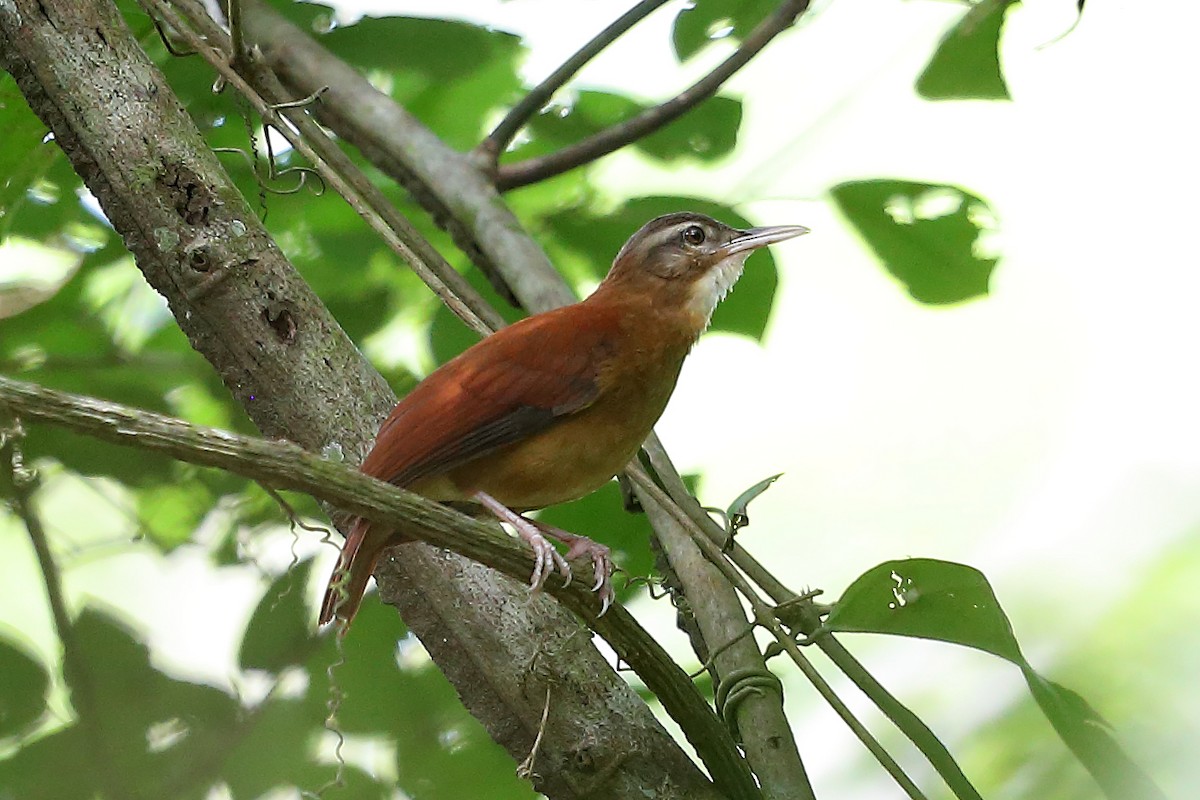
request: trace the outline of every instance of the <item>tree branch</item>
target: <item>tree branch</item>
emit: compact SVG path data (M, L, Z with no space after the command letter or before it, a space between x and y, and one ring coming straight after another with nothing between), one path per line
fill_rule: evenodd
M343 139L357 147L369 161L406 188L484 272L501 293L520 300L520 304L532 313L567 304L576 299L541 250L498 194L491 181L468 156L449 147L414 116L261 0L243 0L243 19L247 41L259 47L268 66L299 96L306 96L323 87L330 87L313 113Z
M554 93L576 74L583 66L635 25L665 3L667 0L643 0L598 34L539 84L528 92L522 100L510 110L499 124L481 143L477 149L494 164L499 155L507 148L518 131L550 100Z
M398 528L436 547L446 548L501 572L519 582L522 592L533 564L528 546L488 525L421 496L377 480L343 464L325 459L288 442L275 442L195 425L164 415L50 389L0 376L0 408L19 418L60 427L107 442L160 453L182 461L226 470L274 488L305 492L337 508ZM545 590L581 617L611 645L621 660L629 664L681 725L713 773L727 775L731 769L742 773L749 782L749 773L727 733L681 669L620 605L599 618L596 596L579 580L564 588L555 578ZM756 798L758 793L733 783L722 788L730 798ZM554 637L560 647L573 633L559 629ZM681 797L710 796L695 786Z
M318 110L322 120L344 138L355 142L377 165L388 172L387 161L402 161L408 169L427 171L428 189L453 200L463 215L483 214L477 218L465 216L462 223L497 227L489 242L500 245L494 251L497 266L524 306L532 311L547 310L570 296L556 271L543 268L544 255L531 264L523 256L531 242L518 228L507 226L495 213L502 205L490 185L481 187L479 170L446 147L390 98L374 89L363 78L326 52L313 39L254 0L247 0L248 8L254 8L252 40L261 47L268 61L298 93L308 93L323 85L331 87ZM769 736L759 739L767 746L756 754L778 760L793 756L795 762L785 767L777 764L765 768L772 776L788 774L787 786L802 784L803 770L793 745L789 752L770 749ZM747 728L787 732L787 720L777 703L769 727L761 724L763 717L747 721ZM724 659L729 672L763 663L761 654L755 652L751 661ZM385 590L390 582L385 568L377 576ZM547 299L546 286L564 290ZM745 628L745 618L738 608L738 617ZM436 174L430 170L430 163L438 168ZM761 765L752 762L757 772Z
M655 486L639 465L628 473L684 591L708 649L715 672L719 698L723 688L760 681L755 691L742 693L740 703L725 702L722 714L740 732L742 744L767 797L810 799L815 797L783 707L782 685L772 675L754 637L746 634L752 629L735 587L692 537L683 522L674 516L670 498ZM675 472L655 435L646 444L653 465L669 474ZM714 557L724 560L719 552Z
M191 48L202 57L249 102L265 123L284 137L351 206L395 253L405 262L452 312L480 335L486 335L503 326L504 321L470 285L386 198L330 139L310 115L308 108L290 103L272 74L252 55L238 52L232 39L205 14L190 15L188 21L202 29L205 36L199 36L162 0L138 0L149 15L162 17ZM234 62L257 74L266 98L251 88L233 66ZM294 129L281 119L282 114L294 125Z
M287 438L316 453L335 448L356 464L396 398L285 259L221 167L160 72L150 63L109 0L11 0L0 4L0 60L97 199L151 285L168 299L172 312L193 346L213 364L230 390L265 436ZM713 797L717 791L664 731L637 695L613 672L569 613L545 596L530 597L524 589L457 556L414 543L387 569L405 588L392 598L471 710L516 760L525 757L538 729L546 684L558 686L543 750L542 790L558 798L579 797L594 778L588 764L617 764L607 775L606 796L639 797L643 787L670 784L675 797ZM735 766L741 760L729 739L706 735L697 743L717 780L736 783L726 795L753 784ZM527 667L550 643L556 644L555 655L532 677ZM592 760L575 758L584 746Z
M810 0L785 0L775 12L756 27L732 55L709 74L677 96L634 117L554 153L510 164L501 165L496 172L495 186L502 192L528 185L568 171L598 159L644 137L665 126L713 95L733 75L744 66L777 35L791 26L797 17L807 9Z

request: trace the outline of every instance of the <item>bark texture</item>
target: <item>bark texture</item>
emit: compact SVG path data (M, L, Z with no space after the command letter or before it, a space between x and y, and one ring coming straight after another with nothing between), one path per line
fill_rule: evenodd
M149 283L167 298L177 320L195 348L209 360L264 436L289 439L314 452L339 452L356 464L395 397L289 264L230 181L161 74L137 45L110 0L0 0L0 58L122 236ZM384 588L473 712L515 759L523 759L533 744L548 688L551 696L550 726L543 740L537 788L552 797L704 798L721 796L654 719L646 706L600 656L580 622L543 594L531 597L524 587L462 558L413 544L397 550L395 577Z

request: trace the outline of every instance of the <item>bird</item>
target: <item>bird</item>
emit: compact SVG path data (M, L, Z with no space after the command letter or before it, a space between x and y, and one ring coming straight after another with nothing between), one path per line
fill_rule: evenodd
M486 512L511 525L535 553L530 588L540 590L554 570L570 581L569 559L590 556L602 615L613 601L610 549L590 539L554 528L527 516L526 512L584 497L607 483L633 459L667 405L687 354L708 326L715 308L740 277L747 257L757 249L809 232L799 224L738 229L696 212L676 212L649 220L620 248L606 276L590 296L579 302L530 316L495 332L437 368L401 399L383 423L360 468L363 473L444 503ZM360 517L353 519L324 596L319 624L340 620L343 635L349 628L384 549L405 540L403 534ZM557 551L547 536L568 546L565 556Z

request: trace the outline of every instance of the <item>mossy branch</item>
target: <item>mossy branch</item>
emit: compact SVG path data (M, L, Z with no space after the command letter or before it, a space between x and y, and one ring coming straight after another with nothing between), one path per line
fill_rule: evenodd
M486 523L471 518L428 499L370 477L342 463L321 457L287 441L271 441L192 424L172 417L80 395L71 394L0 376L0 408L28 422L50 424L107 442L160 453L182 461L222 469L277 489L302 491L339 508L390 526L402 526L406 534L485 564L518 581L526 582L534 564L528 547ZM546 590L582 618L611 645L619 657L631 666L683 729L711 770L721 774L748 774L744 760L738 758L727 731L687 676L648 633L618 604L599 618L597 597L579 580L566 587L553 576ZM733 780L724 782L730 797L755 798L737 789L750 784Z

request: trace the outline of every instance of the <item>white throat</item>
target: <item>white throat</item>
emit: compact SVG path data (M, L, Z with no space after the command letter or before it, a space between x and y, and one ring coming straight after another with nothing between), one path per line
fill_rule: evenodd
M748 250L731 255L714 265L707 273L692 284L688 300L688 309L695 318L699 332L707 329L716 306L727 294L741 276L745 261L753 251Z

